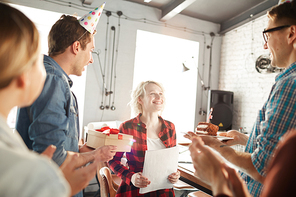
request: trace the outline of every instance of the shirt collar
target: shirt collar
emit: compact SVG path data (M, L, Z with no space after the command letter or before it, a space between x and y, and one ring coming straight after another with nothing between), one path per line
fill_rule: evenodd
M146 127L146 125L142 122L140 118L142 115L140 112L137 117L135 117L134 121L135 119L135 121L138 125L139 126ZM158 117L162 123L162 128L169 128L169 129L171 128L169 124L165 121L164 120L161 116L158 116Z
M73 82L70 78L60 66L54 59L46 55L44 55L44 62L46 62L51 65L60 72L62 73L67 77L68 83L70 87L70 89L73 85Z
M276 82L281 79L288 76L293 73L296 73L296 62L293 63L282 72L276 76L275 80Z

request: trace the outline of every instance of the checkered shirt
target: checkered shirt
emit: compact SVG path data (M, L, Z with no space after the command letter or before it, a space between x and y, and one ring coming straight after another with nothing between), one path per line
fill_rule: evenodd
M121 159L124 153L122 152L117 152L113 159L108 162L109 166L114 173L122 179L121 183L117 191L116 197L122 197L120 196L129 197L141 196L158 197L171 197L175 196L173 189L165 189L147 193L145 194L139 194L139 188L135 187L131 182L132 175L138 172L142 172L143 168L145 153L147 149L147 133L146 126L140 119L141 113L138 116L121 124L119 128L120 132L126 134L133 135L134 142L131 149L131 152L126 152L126 155L128 167L124 167L121 163ZM162 127L159 136L166 148L168 148L176 146L176 133L174 124L159 117L162 123Z
M290 129L292 128L296 128L296 61L284 71L276 76L275 83L272 88L268 99L261 110L259 112L246 146L245 152L251 153L251 157L253 165L262 176L266 176L266 172L269 162L273 155L274 150L282 135ZM248 189L252 196L260 196L263 186L262 184L256 181L246 174L241 171L241 176L247 182Z

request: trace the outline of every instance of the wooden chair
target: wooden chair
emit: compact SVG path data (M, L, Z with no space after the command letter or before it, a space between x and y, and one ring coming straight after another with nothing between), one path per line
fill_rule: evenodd
M116 192L118 188L119 184L117 183L112 179L115 179L117 177L117 182L118 182L119 177L116 176L116 175L113 176L109 168L105 166L106 167L102 167L99 171L98 177L100 184L100 196L103 197L115 197Z

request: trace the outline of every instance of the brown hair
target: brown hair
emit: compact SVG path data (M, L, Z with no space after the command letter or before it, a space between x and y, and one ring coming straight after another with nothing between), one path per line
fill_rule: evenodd
M0 3L0 18L1 16L0 30L0 89L7 87L13 79L32 67L37 60L39 55L40 48L39 44L39 34L37 29L32 21L26 17L23 13L16 9L4 3Z
M294 1L290 2L287 2L277 6L275 6L267 13L269 18L273 20L274 22L278 23L282 23L286 25L296 25L296 2Z
M53 25L48 36L48 45L49 49L48 54L52 57L63 53L66 49L67 48L76 41L79 41L81 45L82 50L84 50L89 42L91 42L91 34L82 27L76 17L75 17L68 15L62 15L58 21Z

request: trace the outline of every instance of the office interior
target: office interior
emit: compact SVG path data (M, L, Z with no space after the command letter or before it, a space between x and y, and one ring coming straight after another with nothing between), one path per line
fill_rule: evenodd
M263 49L263 44L262 32L267 24L266 11L279 2L272 0L254 0L246 2L235 2L231 0L175 0L171 1L155 0L59 0L9 0L11 4L22 10L24 5L30 11L23 11L37 25L38 29L44 27L40 32L44 41L47 37L46 33L61 14L67 14L80 16L106 2L106 6L98 24L95 39L95 49L93 55L94 63L88 66L82 77L75 77L73 88L76 93L79 105L80 123L80 137L85 138L88 124L92 122L122 122L135 116L128 104L130 100L131 91L142 80L153 80L161 82L166 90L168 102L163 113L163 118L176 123L177 136L182 139L183 132L194 130L198 123L207 121L209 117L211 91L224 91L233 93L230 124L232 129L241 130L247 133L251 131L258 110L267 98L275 77L280 71L261 64L263 60L268 59L268 51ZM47 42L42 41L43 53L46 53ZM188 50L185 45L186 41L194 49ZM29 9L37 9L37 16ZM53 12L55 13L53 18L48 17ZM148 50L142 50L150 43ZM141 65L148 62L142 70ZM12 128L14 119L12 116L11 122ZM43 24L46 18L48 24ZM161 41L167 39L167 43ZM157 36L159 41L155 41ZM180 53L181 58L177 58ZM149 75L145 69L149 70Z

